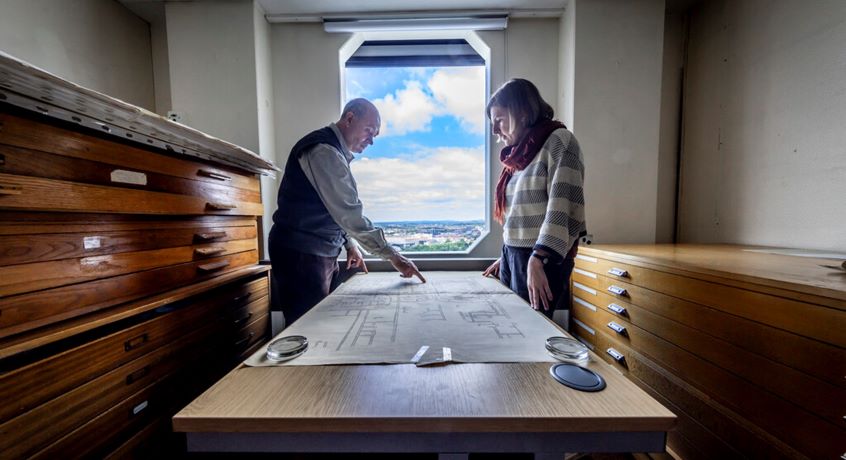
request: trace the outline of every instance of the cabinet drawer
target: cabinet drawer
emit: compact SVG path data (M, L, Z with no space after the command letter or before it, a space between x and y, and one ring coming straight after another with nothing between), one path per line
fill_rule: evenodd
M21 149L31 150L64 157L95 162L129 170L140 171L216 185L223 185L254 192L260 192L259 180L253 175L230 168L163 154L159 152L100 138L10 114L0 114L0 144ZM28 167L10 159L6 164L17 169Z
M262 215L263 209L260 202L252 202L228 200L222 201L214 197L193 196L80 183L74 182L14 175L0 173L0 186L13 190L16 193L0 195L0 209L20 210L146 214L199 215L208 214L235 215Z
M647 335L653 335L700 358L748 381L820 416L846 431L846 421L842 417L842 407L833 406L830 401L846 401L846 389L837 386L778 363L695 329L642 310L633 315L631 322L603 309L598 309L590 325L643 353L651 356L655 361L671 368L672 362L664 361L663 356L651 354L640 346L650 341ZM720 388L709 387L703 388L707 393L720 392ZM687 378L684 369L675 369L682 380Z
M789 444L810 458L835 458L843 452L837 440L845 438L846 431L800 407L756 386L728 371L649 333L637 334L627 343L614 333L609 334L599 328L596 335L598 354L621 369L628 371L632 366L630 356L624 350L634 350L639 354L652 358L670 373L677 376L718 403ZM620 359L613 358L607 348L613 348ZM603 342L610 345L604 348Z
M46 289L122 275L200 260L207 259L212 256L223 256L257 250L256 239L248 239L177 247L134 252L118 253L99 256L94 256L0 267L0 296L9 296L37 290ZM197 266L202 270L203 263Z
M258 257L257 251L251 250L227 256L217 257L124 275L117 276L35 292L0 298L0 337L17 333L70 318L173 289L235 270L240 267L257 263Z
M5 423L0 426L0 450L11 457L28 456L64 435L72 431L146 386L179 370L198 353L202 353L209 348L203 342L220 329L213 323L180 339L161 346L153 351L114 370L69 391Z
M256 225L233 227L209 226L191 226L191 222L186 222L184 228L158 228L157 225L165 222L149 222L146 228L122 231L107 231L69 232L60 226L53 226L53 233L6 235L0 235L0 267L5 266L97 256L206 244L211 245L238 240L256 240Z
M741 417L666 371L652 361L623 344L599 335L597 355L614 365L639 386L676 414L679 418L676 429L668 434L668 446L684 458L736 458L742 456L753 458L807 458L780 440L766 434ZM624 367L605 352L609 348L613 348L624 356ZM729 455L732 448L743 455Z
M573 305L571 311L573 327L570 332L578 339L593 349L596 344L596 329L592 325L596 323L596 307L589 302L574 295L573 300Z
M246 283L239 284L228 289L226 296L229 300L227 301L234 315L233 320L238 312L248 304L259 300L269 295L269 285L268 278L265 276ZM269 308L269 297L264 300L264 306ZM260 303L255 306L260 307ZM255 318L260 315L254 315Z
M269 313L269 297L267 296L257 298L248 304L232 310L230 318L234 327L239 328L251 323L253 320Z
M644 269L639 269L649 275L648 289L633 283L638 272L632 272L631 282L618 277L611 278L604 275L599 275L600 291L636 305L647 306L660 302L668 298L679 298L747 319L828 343L846 349L846 335L842 331L846 330L846 311L767 294L667 273ZM612 288L626 289L624 294L612 292Z
M265 314L260 316L236 332L232 342L234 354L238 355L255 344L265 340L268 333L269 314Z
M598 275L590 271L575 267L571 275L572 280L586 286L596 289L600 288L599 287Z
M162 347L167 347L173 342L197 329L197 325L211 325L216 332L225 330L225 323L221 320L221 305L225 302L199 302L170 312L123 330L0 375L0 392L13 403L0 405L0 422L29 410L124 364Z
M144 388L77 429L44 448L30 457L34 459L77 458L95 458L112 449L137 430L142 428L167 410L178 396L173 387L182 372L163 379Z
M650 293L648 306L639 306L600 291L596 298L599 307L624 321L630 322L653 334L663 336L664 329L649 319L655 315L682 324L771 360L785 365L841 388L846 388L846 381L842 377L846 372L846 350L831 345L729 314L718 310L657 293ZM585 302L581 299L575 298L574 303Z
M0 155L4 160L0 167L0 172L14 175L66 181L84 184L105 186L200 197L216 202L260 202L259 191L241 189L230 185L233 175L215 172L198 164L195 169L203 172L192 179L185 178L139 169L138 165L131 168L126 168L96 161L79 159L32 150L18 148L0 144ZM214 182L195 180L202 177L217 178ZM150 156L160 156L151 152Z

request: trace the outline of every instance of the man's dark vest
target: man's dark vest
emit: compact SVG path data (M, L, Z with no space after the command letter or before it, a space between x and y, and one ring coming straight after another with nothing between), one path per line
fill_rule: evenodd
M337 256L344 242L343 231L333 219L314 188L302 170L299 160L302 155L318 144L328 144L341 152L342 148L339 140L330 126L310 133L297 142L290 153L279 190L277 202L278 207L273 216L273 226L270 237L272 244L309 254L331 257Z

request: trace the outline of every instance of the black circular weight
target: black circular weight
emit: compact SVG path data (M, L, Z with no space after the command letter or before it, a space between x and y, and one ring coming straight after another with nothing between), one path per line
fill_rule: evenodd
M569 363L560 363L550 366L550 373L554 379L564 385L580 391L594 392L603 390L606 386L605 380L600 375L589 369Z

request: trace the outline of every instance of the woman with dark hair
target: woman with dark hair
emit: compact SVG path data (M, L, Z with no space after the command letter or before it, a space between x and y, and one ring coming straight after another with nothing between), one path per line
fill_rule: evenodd
M576 138L561 122L553 120L554 110L543 99L534 84L524 79L512 79L495 92L486 106L486 112L492 123L492 131L505 146L499 154L503 169L497 184L494 216L503 226L503 247L501 257L484 271L485 276L498 276L504 284L550 318L556 308L568 308L569 296L568 286L580 237L586 234L583 191L584 169L581 151Z

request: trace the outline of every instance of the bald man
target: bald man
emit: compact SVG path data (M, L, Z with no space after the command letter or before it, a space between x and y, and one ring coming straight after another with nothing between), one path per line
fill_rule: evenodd
M356 240L370 253L388 260L404 278L415 276L422 282L426 281L413 262L400 254L387 243L381 228L375 227L364 215L356 184L349 166L354 153L360 153L370 145L379 133L381 121L377 108L365 99L354 99L345 106L338 121L308 134L296 143L289 156L278 195L278 208L273 217L274 223L269 236L270 257L286 323L291 324L329 294L332 282L339 272L337 258L343 245L347 250L347 268L367 269Z

